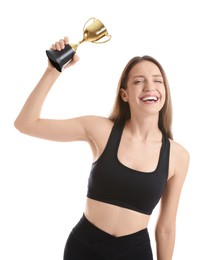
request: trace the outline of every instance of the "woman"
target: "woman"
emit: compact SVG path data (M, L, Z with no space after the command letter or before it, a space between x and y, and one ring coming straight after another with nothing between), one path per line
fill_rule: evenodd
M134 57L126 66L119 81L117 95L112 113L109 118L94 116L86 116L63 120L40 119L41 108L48 93L60 74L49 62L44 74L24 105L15 122L15 127L23 133L33 136L50 140L61 141L85 141L89 143L93 154L94 161L92 165L89 181L86 206L82 218L69 235L64 252L64 260L89 259L104 259L149 260L153 259L149 236L147 228L150 216L154 208L161 198L160 211L156 227L156 247L158 260L172 260L174 246L176 225L176 217L179 199L188 168L189 160L188 152L179 144L173 141L171 130L171 120L172 114L170 92L165 73L160 64L150 56ZM69 43L68 38L66 37L52 45L52 49L60 51ZM66 65L65 69L75 64L79 59L75 53L72 61Z

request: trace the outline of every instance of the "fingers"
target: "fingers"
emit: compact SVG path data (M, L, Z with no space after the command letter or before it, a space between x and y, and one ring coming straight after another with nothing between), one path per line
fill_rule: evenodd
M52 45L50 49L53 50L61 51L62 50L66 47L65 46L69 44L69 38L67 37L63 37L65 38L61 39L53 44ZM72 60L66 64L65 64L64 68L67 68L75 64L79 59L79 58L75 52L72 59ZM51 65L50 62L49 65Z
M64 39L64 41L66 45L69 44L69 38L65 36Z
M79 57L79 56L75 53L73 57L73 60L76 64L77 60L78 62L80 58Z
M66 68L70 67L79 61L79 56L75 53L73 56L72 60L68 63L65 65L65 69Z
M65 48L65 45L69 44L69 39L68 37L64 37L64 39L61 39L53 44L52 45L50 49L55 50L61 51L61 50Z

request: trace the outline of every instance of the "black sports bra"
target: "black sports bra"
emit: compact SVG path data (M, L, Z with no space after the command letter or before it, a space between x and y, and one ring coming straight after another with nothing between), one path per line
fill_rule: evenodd
M99 201L119 206L149 215L150 215L162 196L168 175L170 143L169 140L165 134L162 135L162 145L160 151L158 164L154 172L146 173L131 169L122 164L118 159L117 154L125 122L119 123L115 123L110 134L108 141L104 150L100 157L92 165L88 183L88 188L87 197Z

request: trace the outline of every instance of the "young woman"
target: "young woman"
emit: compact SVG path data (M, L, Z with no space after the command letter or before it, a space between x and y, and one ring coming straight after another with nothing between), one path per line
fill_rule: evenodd
M112 113L109 118L94 116L85 116L63 120L45 119L40 117L41 109L48 93L56 80L61 74L49 62L47 68L39 82L25 103L15 122L15 127L23 133L33 136L50 140L61 141L85 141L89 143L94 158L90 173L86 207L79 223L75 226L70 234L65 247L64 260L71 260L104 259L149 260L153 259L149 236L147 228L152 211L161 198L160 211L155 231L157 256L158 260L172 260L175 238L177 209L182 188L188 170L189 154L181 145L173 141L171 129L172 110L170 92L165 72L159 62L149 56L131 58L126 66L119 81L117 95ZM52 49L62 50L69 41L67 37L52 45ZM65 69L75 64L80 58L75 54L72 61L66 65Z

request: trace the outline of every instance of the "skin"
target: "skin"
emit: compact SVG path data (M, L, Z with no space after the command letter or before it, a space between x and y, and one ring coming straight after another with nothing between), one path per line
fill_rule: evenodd
M126 90L121 89L120 94L123 100L129 103L131 114L131 119L127 121L122 135L117 155L120 162L127 167L140 171L144 174L154 171L157 165L161 146L162 134L158 127L158 115L165 102L165 88L161 74L158 67L150 61L143 61L136 65L130 72ZM97 160L102 153L106 145L110 133L113 126L113 122L107 118L95 116L85 116L63 120L45 119L40 117L41 109L48 93L61 73L56 70L49 62L48 65L42 77L28 98L23 107L15 122L15 127L23 133L40 138L62 142L69 141L84 141L88 142L93 154L93 161ZM189 161L189 155L185 148L174 141L170 140L171 145L168 181L161 202L160 211L155 231L156 237L157 256L158 260L172 260L175 237L176 223L176 217L181 190L187 173ZM147 227L150 216L131 210L112 205L87 198L86 206L84 212L87 219L99 228L110 234L118 237L136 232ZM61 50L69 42L67 37L52 45L51 49ZM141 99L147 95L155 96L159 99L155 102L143 102ZM79 58L75 53L73 60L65 66L65 70L78 62Z

